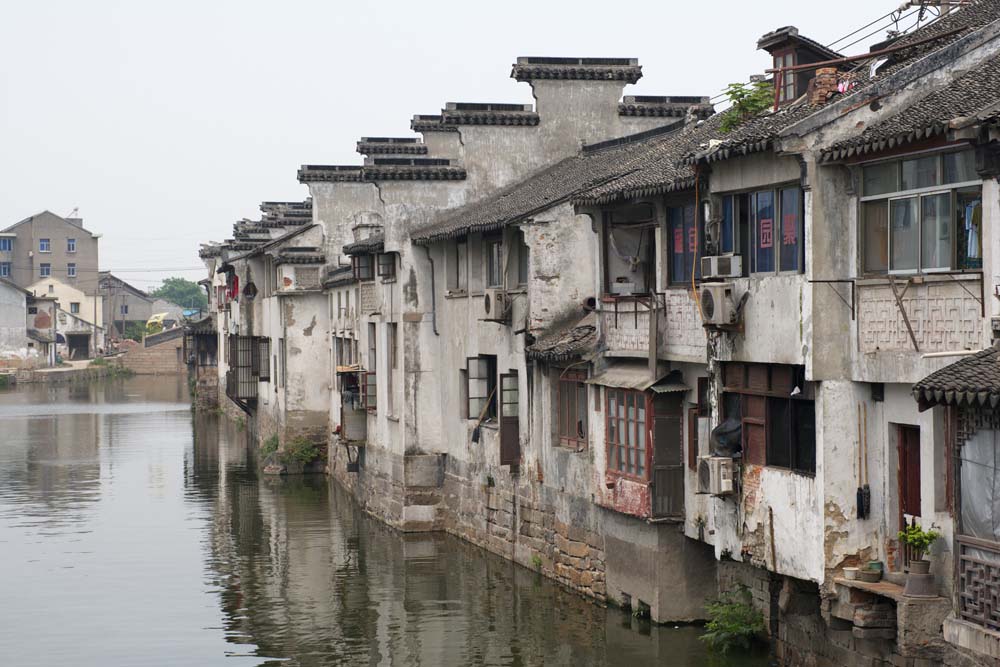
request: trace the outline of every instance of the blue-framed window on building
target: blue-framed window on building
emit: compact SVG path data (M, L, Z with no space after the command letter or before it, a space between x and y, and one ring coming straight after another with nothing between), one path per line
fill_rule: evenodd
M11 273L11 262L0 262L0 277L10 277Z
M11 252L13 248L13 239L8 237L9 238L0 238L0 252Z
M51 277L51 263L41 263L39 266L39 276L44 278L45 277Z
M67 277L71 278L75 278L77 275L77 267L75 263L67 263Z
M67 238L67 253L76 253L76 238Z
M803 200L801 188L796 185L772 190L764 190L751 193L750 206L753 216L752 273L761 274L784 272L802 272L804 268L803 219Z
M696 259L704 253L699 252L700 235L696 220L695 209L693 205L667 208L667 212L669 253L670 257L670 268L669 275L671 284L687 284L691 282L693 269L695 280L700 280L701 276L699 263Z
M51 242L49 238L39 238L39 252L47 253L51 251Z

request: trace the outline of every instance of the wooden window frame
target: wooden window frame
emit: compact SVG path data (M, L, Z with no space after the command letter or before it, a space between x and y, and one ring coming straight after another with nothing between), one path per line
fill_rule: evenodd
M396 279L396 253L381 253L376 256L376 270L377 276L381 278L383 282L388 282Z
M372 255L367 254L357 255L351 257L353 275L355 280L365 282L374 280L374 269Z
M651 461L651 443L649 439L650 421L652 407L646 394L642 391L605 387L605 393L606 469L608 475L646 482L650 481ZM615 422L623 421L627 432L631 432L635 440L635 446L629 445L627 437L624 441L618 439L620 429L616 427L612 436L612 414ZM624 399L625 410L623 419L619 420L617 410L612 413L611 404L613 399ZM635 410L633 419L628 417L628 405L633 406ZM630 468L630 461L635 461L636 465ZM642 408L641 419L639 413L640 404ZM626 461L620 461L623 453ZM640 462L643 470L638 470ZM620 401L615 400L616 407Z
M556 385L556 402L555 417L557 425L557 436L556 441L559 446L568 448L577 451L589 448L589 399L586 395L588 386L585 382L587 378L586 372L578 370L566 370L560 372ZM572 401L565 406L572 407L573 424L578 425L580 420L576 410L579 406L579 392L582 388L585 395L584 402L583 422L584 432L582 436L578 433L569 433L569 410L564 414L564 400L572 390Z
M483 407L474 410L472 406L473 401L483 400L487 401L488 408L483 418L484 423L497 420L499 415L498 407L499 399L497 395L498 383L496 360L496 355L480 355L473 357L468 357L465 371L466 393L466 414L468 420L478 420ZM485 382L485 396L473 395L472 388L472 382L481 380Z
M665 243L667 252L666 275L668 287L690 287L693 270L695 283L701 283L700 259L705 256L704 247L704 232L700 213L692 202L680 205L667 207ZM674 275L678 256L682 257L685 265L683 278L678 279ZM677 232L680 231L680 241L682 245L682 252L678 255L675 250L678 239ZM691 250L690 235L693 231L695 238L695 249ZM690 211L693 217L689 220L686 215ZM691 263L690 270L687 265L689 258ZM680 215L675 220L674 215Z
M485 236L482 240L483 264L483 282L484 288L491 289L500 289L504 287L504 280L505 268L503 265L504 247L502 235ZM496 248L497 256L493 257L493 248ZM491 269L495 268L495 276L491 270ZM494 261L496 261L496 267L492 266Z
M727 404L726 395L739 395L739 417L743 425L742 434L743 460L752 464L787 470L805 476L815 476L816 454L814 389L812 383L804 381L804 367L778 364L728 362L723 365L724 390L723 407ZM789 445L790 449L789 466L775 464L769 460L773 447L771 404L773 400L788 400ZM796 432L795 413L797 409L793 403L813 403L813 440L812 469L795 466L799 443L792 437ZM748 428L764 429L761 451L751 445L751 432ZM797 385L801 392L792 397L791 392ZM723 419L733 416L723 413Z

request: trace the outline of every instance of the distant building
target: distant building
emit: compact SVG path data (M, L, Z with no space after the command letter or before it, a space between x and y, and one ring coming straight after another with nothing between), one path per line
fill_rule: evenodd
M84 349L88 351L87 356L96 353L98 347L103 347L104 329L101 325L103 309L103 297L97 294L88 294L73 286L51 276L37 281L28 286L28 290L33 296L54 299L60 314L69 316L61 318L72 323L72 331L73 339L71 347L76 350L74 358L81 358ZM59 332L67 335L67 326L59 326ZM66 344L71 344L67 339Z
M26 290L5 279L0 279L0 367L9 367L18 368L48 366L54 364L55 321L50 312L55 303L54 299L37 299Z
M145 292L131 285L109 272L103 270L99 275L98 287L103 300L103 312L102 321L106 330L110 336L124 336L127 323L137 322L144 325L154 312L154 300Z
M18 222L0 232L0 278L6 278L24 289L39 279L54 277L90 295L97 291L98 275L98 241L101 236L84 229L82 218L64 218L49 211L44 211Z

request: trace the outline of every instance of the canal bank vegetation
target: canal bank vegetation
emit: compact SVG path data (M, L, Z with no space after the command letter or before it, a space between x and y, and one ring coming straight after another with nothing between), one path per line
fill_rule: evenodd
M751 591L745 585L722 594L719 598L706 604L706 609L709 619L705 627L706 631L700 638L713 650L724 654L734 649L749 650L758 636L762 636L765 630L764 620L761 612L753 607Z

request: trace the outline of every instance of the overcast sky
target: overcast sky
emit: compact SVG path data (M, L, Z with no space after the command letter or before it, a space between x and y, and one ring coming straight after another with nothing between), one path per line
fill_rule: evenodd
M381 0L377 2L210 0L166 2L86 0L2 3L0 19L0 229L45 208L64 216L77 206L87 228L102 235L100 265L147 289L168 274L203 278L197 251L199 241L226 239L235 219L257 216L260 200L302 200L309 192L295 178L302 163L358 163L354 142L362 135L408 135L412 113L437 113L446 101L532 102L529 85L509 79L510 65L518 55L639 57L645 75L627 94L715 95L729 82L744 80L768 66L768 55L754 50L758 36L788 23L824 45L897 8L900 0L843 0L834 4L796 0L668 2L550 1L451 2ZM883 33L845 50L856 54Z

